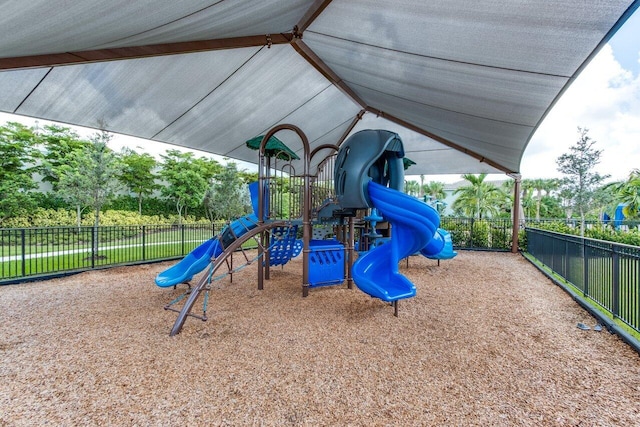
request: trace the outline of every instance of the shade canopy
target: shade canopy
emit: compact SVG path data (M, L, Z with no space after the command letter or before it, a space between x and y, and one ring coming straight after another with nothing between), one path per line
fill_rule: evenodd
M106 130L206 151L256 164L258 156L244 142L281 123L293 124L305 132L312 148L341 142L349 133L364 128L383 128L399 132L404 141L406 154L417 164L411 167L414 174L518 172L523 153L534 132L558 98L600 48L640 4L640 0L583 1L413 0L192 0L170 1L126 0L101 1L33 0L26 2L4 2L0 18L0 111ZM302 147L294 132L282 131L276 136L298 153Z

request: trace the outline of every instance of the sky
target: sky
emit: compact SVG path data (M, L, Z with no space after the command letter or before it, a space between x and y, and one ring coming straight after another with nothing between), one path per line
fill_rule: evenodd
M609 181L626 179L632 170L640 167L640 8L627 21L593 59L563 95L540 125L530 141L522 159L520 171L523 179L548 178L559 178L563 175L557 170L556 159L578 141L578 127L586 128L590 137L596 141L594 148L602 151L600 162L595 169L599 174L610 175ZM125 146L158 156L166 150L172 148L184 151L194 151L156 142L150 143L142 139L115 134L110 146L116 151ZM32 126L35 119L0 113L0 123L14 120ZM454 182L460 180L460 175L430 175L425 177L426 181ZM241 169L257 170L254 165L234 160ZM96 131L74 127L82 137L92 135ZM196 155L210 156L222 162L224 158L195 150ZM505 174L490 175L488 179L505 180ZM49 123L41 120L41 124Z
M640 168L640 11L636 11L587 66L556 104L542 123L532 138L524 154L521 166L522 178L549 178L560 177L555 160L578 141L578 126L589 129L588 135L596 141L594 148L602 151L599 164L595 169L598 173L611 175L610 180L624 180L634 168Z

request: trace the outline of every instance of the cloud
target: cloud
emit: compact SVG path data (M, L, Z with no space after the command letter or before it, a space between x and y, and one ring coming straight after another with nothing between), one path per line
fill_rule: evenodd
M534 135L524 155L521 170L523 178L546 178L563 176L556 170L556 160L560 155L569 151L569 147L575 144L578 138L577 126L589 129L589 136L596 141L595 149L603 150L600 163L596 168L599 173L611 175L611 179L624 179L632 169L640 167L640 77L625 69L617 62L609 45L605 46L578 77L557 103Z

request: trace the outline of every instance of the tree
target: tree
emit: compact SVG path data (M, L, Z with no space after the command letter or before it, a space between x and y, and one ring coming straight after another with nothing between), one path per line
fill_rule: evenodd
M21 124L10 122L0 127L0 225L5 219L19 215L29 210L35 204L30 196L30 191L38 187L32 176L36 160L39 156L39 152L35 149L36 137L32 130Z
M627 205L623 208L623 212L626 218L635 219L640 217L639 211L640 209L640 169L633 169L630 173L626 181L618 182L605 186L605 190L613 190L615 196L609 205L609 213L612 218L613 216L619 202Z
M624 209L624 213L627 218L639 218L640 202L640 169L635 169L630 173L629 177L619 191L620 201L627 204Z
M172 201L177 211L180 224L187 213L188 208L195 208L202 204L205 195L211 184L213 178L220 170L220 164L214 160L201 157L196 159L191 152L183 153L177 150L168 150L166 155L162 155L163 162L160 174L161 178L168 184L161 189L162 194L168 199Z
M428 196L433 200L443 200L446 196L444 189L445 184L441 182L434 181L430 181L430 182L422 186L422 193L427 196Z
M57 173L60 167L68 163L68 156L90 144L90 142L85 140L80 139L77 133L69 128L56 125L46 125L41 132L37 132L40 142L43 146L44 159L38 172L43 176L42 181L50 183L55 191L59 180Z
M404 192L409 195L416 197L419 196L420 191L420 187L418 183L418 182L412 180L410 181L406 181L404 187Z
M550 193L550 192L558 188L559 184L557 180L553 179L541 179L540 178L536 179L530 180L530 189L535 190L536 194L535 206L536 206L535 214L535 218L539 220L541 216L542 202L546 192L547 197Z
M570 190L560 187L560 192L559 190L558 196L560 200L560 204L563 211L566 219L570 219L573 214L573 209L572 202L573 194Z
M244 214L251 208L250 206L247 188L238 172L236 163L230 162L225 165L221 172L216 175L210 188L205 197L205 203L208 215L211 220L220 219L226 220L239 217Z
M558 171L567 176L562 180L561 189L565 190L564 195L570 195L570 203L576 209L580 216L581 226L581 236L584 236L585 217L593 200L596 187L609 176L601 175L594 171L595 166L599 163L602 150L596 150L594 146L596 142L588 136L588 129L584 128L578 127L579 138L575 145L569 148L570 152L561 155L556 161Z
M446 198L446 194L444 190L444 183L435 181L431 181L426 184L422 184L421 189L421 194L426 197L432 206L435 207L439 214L442 214L447 204L441 201Z
M83 207L91 207L94 213L94 239L93 256L97 258L99 245L97 231L100 224L100 211L102 207L121 187L117 178L121 172L121 164L116 154L106 146L112 137L105 130L93 135L88 144L71 152L67 158L68 163L54 169L59 178L57 186L60 194L76 207L79 222Z
M538 178L532 180L532 187L536 192L536 210L535 219L540 220L540 207L544 188L545 184L545 180Z
M83 172L84 168L89 166L88 162L82 150L75 150L67 155L67 163L59 165L51 170L57 180L56 185L58 194L68 203L76 209L76 223L79 229L82 224L82 212L90 204L90 195L88 190L91 186L90 181L91 179L88 173Z
M478 176L471 174L466 174L461 177L470 183L470 185L458 188L453 192L458 196L453 204L453 208L461 212L466 216L475 217L482 219L483 217L496 215L501 209L507 196L501 189L494 185L484 181L487 174L483 173Z
M258 173L256 172L249 172L245 170L242 170L237 172L244 184L249 184L253 182L258 181Z
M156 178L154 171L158 163L155 158L147 153L139 154L136 151L126 148L121 151L122 171L119 179L130 192L137 194L138 206L138 213L142 215L142 205L143 197L150 196L156 190L161 187L155 182Z

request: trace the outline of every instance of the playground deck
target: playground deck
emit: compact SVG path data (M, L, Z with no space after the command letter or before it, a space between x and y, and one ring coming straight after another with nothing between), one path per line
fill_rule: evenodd
M248 267L235 275L233 283L218 281L209 301L208 323L189 318L179 336L167 336L177 315L161 308L180 292L154 286L154 277L171 263L93 271L61 279L0 288L0 377L0 425L235 425L640 425L640 356L609 333L576 329L578 321L591 326L596 321L518 254L462 251L456 258L442 263L416 256L400 269L417 285L417 297L401 301L398 319L389 305L346 286L313 289L307 298L300 297L300 260L295 260L282 268L273 268L263 291L256 290L256 268Z

